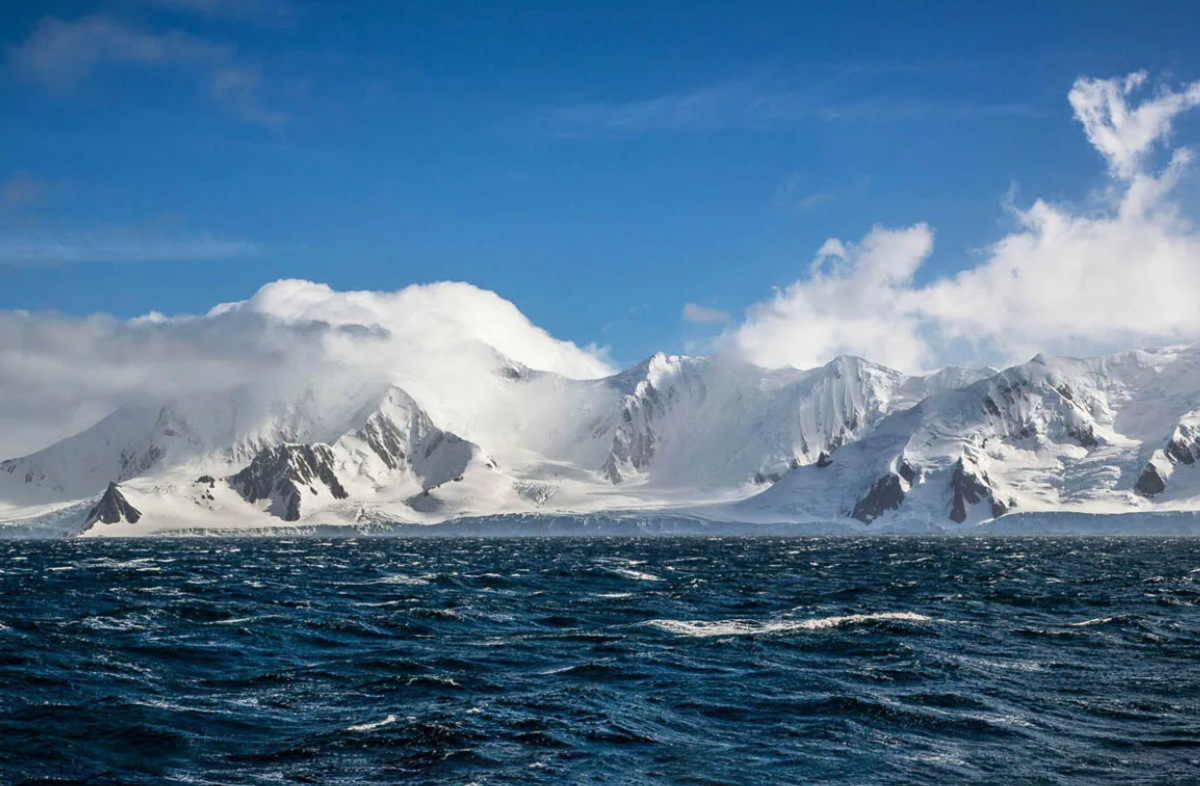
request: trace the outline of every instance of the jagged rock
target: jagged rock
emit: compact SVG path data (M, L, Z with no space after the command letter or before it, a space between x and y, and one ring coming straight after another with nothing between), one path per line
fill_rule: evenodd
M911 487L915 482L918 476L917 470L905 459L901 459L899 463L898 470L900 477L904 479Z
M991 496L991 489L985 482L966 469L961 458L955 464L951 482L952 501L949 518L956 523L963 523L967 517L967 506L977 504Z
M1172 463L1179 464L1191 465L1196 462L1196 458L1193 454L1191 447L1184 442L1183 439L1177 437L1169 441L1164 450L1166 456Z
M822 451L819 455L815 465L819 468L825 468L833 464L833 461L827 452Z
M904 490L897 475L890 473L875 482L866 496L857 502L852 512L852 517L868 524L888 510L894 510L900 507L904 499Z
M1015 504L1011 499L1007 504L1005 502L993 498L992 505L992 518L998 518L1006 514Z
M1094 434L1094 428L1090 425L1077 428L1068 428L1067 434L1078 441L1081 446L1085 448L1091 448L1096 447L1099 443Z
M142 514L128 502L121 492L118 483L110 482L104 494L93 509L89 513L86 520L85 527L89 527L98 522L108 524L113 524L121 522L136 523L140 520Z
M1157 468L1152 464L1148 464L1141 474L1134 487L1136 492L1146 497L1152 497L1163 492L1166 488L1165 479Z
M301 490L306 487L313 493L318 482L324 485L335 499L346 499L348 495L333 470L333 454L329 446L323 444L305 445L289 445L273 446L260 451L246 468L229 478L230 484L250 503L266 499L271 501L270 512L286 521L299 521L301 510Z

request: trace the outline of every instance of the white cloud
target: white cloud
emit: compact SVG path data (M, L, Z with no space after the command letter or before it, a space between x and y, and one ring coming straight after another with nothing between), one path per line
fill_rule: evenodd
M932 250L932 231L921 223L908 229L894 230L874 227L860 243L848 245L836 240L827 241L814 258L808 277L776 292L772 298L749 308L745 323L732 333L733 346L751 361L763 366L794 366L804 368L818 366L837 354L861 355L902 368L921 367L928 359L928 349L917 335L920 326L916 317L908 312L906 300L914 272Z
M154 66L181 66L198 71L211 97L232 113L249 122L277 125L285 121L286 115L266 109L262 101L262 79L257 69L239 62L235 47L177 31L157 32L134 27L104 14L96 14L68 21L52 16L41 19L25 42L9 47L9 63L16 73L53 91L65 94L79 86L96 70L113 65Z
M706 324L718 324L728 322L731 315L725 311L689 302L684 305L681 318L685 321Z
M1170 196L1192 158L1188 149L1173 150L1169 165L1155 173L1147 171L1146 154L1170 132L1173 117L1200 102L1200 81L1177 91L1162 89L1144 103L1130 107L1128 100L1146 79L1142 73L1120 79L1079 79L1070 93L1072 105L1092 144L1109 160L1111 180L1097 208L1083 212L1039 199L1026 209L1010 208L1017 229L987 249L980 264L918 287L913 276L932 250L932 233L924 223L903 229L873 228L858 245L830 240L818 255L810 274L748 310L745 322L726 337L726 343L759 364L813 366L840 352L861 355L902 369L915 370L950 361L1009 362L1022 360L1039 351L1086 354L1144 344L1200 339L1200 312L1194 296L1200 289L1200 237Z
M1069 94L1069 100L1077 119L1083 124L1088 140L1108 161L1113 174L1124 179L1131 179L1141 172L1144 158L1155 143L1163 141L1169 134L1174 116L1200 103L1200 82L1192 84L1177 92L1165 89L1136 107L1129 107L1128 97L1146 85L1147 73L1141 70L1121 79L1078 78Z
M499 368L503 356L527 366L577 378L603 377L612 370L596 351L556 339L530 323L513 304L488 291L458 282L411 286L396 292L337 292L324 285L303 281L281 281L266 285L247 301L221 305L200 317L169 317L156 312L129 321L102 315L80 318L0 311L0 458L26 453L83 429L120 405L211 393L235 393L255 401L293 400L307 389L319 396L344 397L374 384L399 381L447 428L488 420L477 415L495 409L498 387L488 387L489 369Z

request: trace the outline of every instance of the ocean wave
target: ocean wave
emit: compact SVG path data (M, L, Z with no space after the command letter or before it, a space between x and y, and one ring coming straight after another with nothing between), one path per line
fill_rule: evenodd
M933 618L913 612L884 612L868 614L860 614L802 619L785 619L762 621L739 619L712 621L652 620L646 624L672 634L691 637L716 637L778 634L799 631L820 631L888 621L913 622L935 622Z
M371 731L395 723L397 720L396 716L390 714L382 720L378 721L352 725L347 727L347 731L358 732L362 732Z
M652 574L626 568L609 568L611 572L621 577L633 580L642 581L658 582L663 580L662 578Z
M1126 615L1116 615L1118 616L1100 617L1072 623L1068 623L1068 627L1088 627L1104 625L1115 623L1127 622L1130 618Z
M400 574L389 574L371 583L378 584L409 586L425 586L429 584L429 580L425 578Z

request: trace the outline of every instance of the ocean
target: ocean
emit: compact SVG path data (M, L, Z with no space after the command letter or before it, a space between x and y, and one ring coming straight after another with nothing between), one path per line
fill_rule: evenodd
M357 538L0 541L0 783L165 784L1191 784L1200 783L1200 540L1123 538Z

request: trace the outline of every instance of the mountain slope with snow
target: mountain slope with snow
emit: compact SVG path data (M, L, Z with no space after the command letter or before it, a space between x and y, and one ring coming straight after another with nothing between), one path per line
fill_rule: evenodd
M852 517L867 523L924 521L941 525L959 525L995 518L1009 511L1105 513L1200 509L1200 444L1196 443L1197 408L1200 404L1200 349L1191 348L1139 351L1090 360L1039 357L962 388L933 394L914 407L885 417L868 437L837 450L826 467L799 467L770 489L733 507L728 515L815 518Z
M100 535L131 535L178 530L261 530L300 525L383 526L392 523L427 524L465 516L654 510L720 521L845 522L847 527L885 529L914 523L950 530L1012 514L1046 511L1096 513L1200 510L1200 348L1186 347L1085 360L1041 357L1003 371L953 369L915 378L855 357L840 357L817 369L766 369L727 359L656 355L614 376L584 381L526 367L493 350L483 353L470 379L429 380L408 371L392 378L319 380L257 398L244 391L189 396L121 408L83 432L23 458L0 462L0 520L26 527Z

